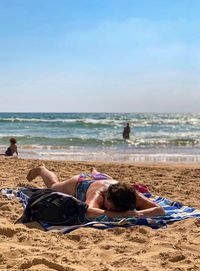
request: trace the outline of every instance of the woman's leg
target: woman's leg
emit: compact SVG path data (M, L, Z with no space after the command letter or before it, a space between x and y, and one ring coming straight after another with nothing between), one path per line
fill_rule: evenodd
M60 192L71 195L76 196L76 188L78 180L79 175L74 176L71 178L62 182L59 182L57 177L53 172L48 170L45 166L39 166L30 170L27 176L28 181L31 181L37 177L42 177L43 180L46 186L51 189L55 191Z
M91 170L91 174L101 174L101 173L97 171L95 167L94 166ZM113 179L110 175L103 173L104 175L108 177L108 179Z
M91 169L91 174L98 174L101 173L97 171L95 167L94 167L92 168Z
M47 188L51 188L52 185L59 182L57 177L54 173L50 171L44 166L39 166L32 169L28 172L27 179L29 181L31 181L37 177L41 176L44 182L47 187Z

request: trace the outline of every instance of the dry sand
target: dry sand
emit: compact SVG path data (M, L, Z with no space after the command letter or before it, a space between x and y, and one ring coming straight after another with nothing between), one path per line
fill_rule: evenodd
M88 228L76 230L66 235L50 232L45 232L36 222L25 225L13 224L22 214L23 209L20 203L15 200L10 201L0 195L0 270L19 270L44 271L48 270L69 271L109 271L113 270L124 271L158 271L162 270L189 271L200 271L200 219L188 219L170 224L167 229L154 230L144 226L138 226L127 228L118 228L103 230L92 229ZM143 164L97 163L42 161L0 157L0 187L12 187L22 186L43 187L39 177L29 185L26 180L26 175L29 169L44 162L47 167L52 170L63 180L72 175L84 172L89 172L93 165L100 171L109 174L115 178L120 179L128 183L140 182L149 186L152 192L200 209L200 166L196 165Z

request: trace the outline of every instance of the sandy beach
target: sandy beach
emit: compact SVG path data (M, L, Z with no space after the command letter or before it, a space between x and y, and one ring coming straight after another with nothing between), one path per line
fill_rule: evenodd
M188 219L168 225L167 229L154 230L144 226L136 226L128 228L118 228L102 230L87 228L78 229L66 235L53 232L46 232L36 222L25 225L13 223L21 216L23 210L22 205L16 200L9 200L0 195L0 239L1 243L0 258L0 270L29 270L34 271L38 270L79 271L110 271L114 270L125 271L139 270L144 271L158 271L162 270L169 271L195 271L200 270L200 219ZM149 186L151 192L196 208L200 209L200 166L196 164L137 164L76 162L29 160L0 157L0 188L10 187L14 188L20 186L43 187L42 181L38 178L29 184L26 179L26 175L29 169L42 163L55 172L61 180L82 172L90 172L91 167L95 166L99 170L127 183L139 182Z

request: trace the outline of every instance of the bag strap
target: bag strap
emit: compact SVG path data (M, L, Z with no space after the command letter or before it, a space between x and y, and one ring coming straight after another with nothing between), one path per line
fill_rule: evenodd
M41 196L33 202L30 206L31 207L38 203L40 201L50 196L52 193L48 194L45 194Z

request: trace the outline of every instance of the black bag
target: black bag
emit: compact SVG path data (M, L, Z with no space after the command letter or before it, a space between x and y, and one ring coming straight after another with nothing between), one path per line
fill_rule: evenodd
M86 219L85 215L88 207L88 205L83 202L78 200L72 196L68 195L58 192L53 191L50 189L38 189L33 192L21 218L16 223L26 223L31 221L35 221L48 223L54 225L76 225L85 223Z

